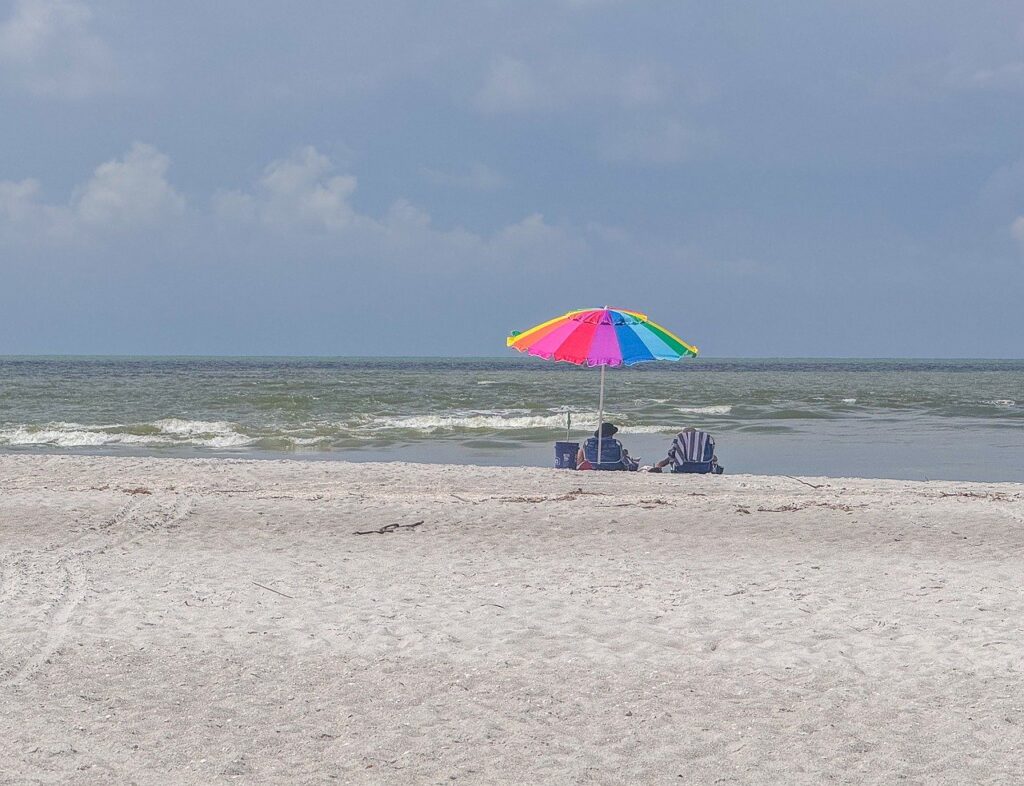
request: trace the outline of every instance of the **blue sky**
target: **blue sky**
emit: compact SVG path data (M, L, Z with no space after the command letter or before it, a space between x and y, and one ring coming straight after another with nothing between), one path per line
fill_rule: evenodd
M608 304L642 310L714 356L1022 356L1024 268L1024 5L1006 2L656 2L601 0L434 2L130 2L126 0L0 0L0 353L363 354L503 354L505 334L575 307Z

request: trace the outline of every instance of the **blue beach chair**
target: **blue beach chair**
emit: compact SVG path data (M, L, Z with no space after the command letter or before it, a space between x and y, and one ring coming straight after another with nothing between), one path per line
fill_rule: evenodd
M604 437L601 442L600 461L598 463L598 440L596 436L592 436L582 445L586 464L580 468L609 471L635 471L640 465L626 454L621 443L612 437Z

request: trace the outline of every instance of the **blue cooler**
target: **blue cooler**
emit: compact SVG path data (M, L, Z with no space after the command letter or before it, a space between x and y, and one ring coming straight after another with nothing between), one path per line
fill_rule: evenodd
M576 461L579 448L579 443L575 442L560 441L555 443L555 468L570 469L575 470L577 467Z

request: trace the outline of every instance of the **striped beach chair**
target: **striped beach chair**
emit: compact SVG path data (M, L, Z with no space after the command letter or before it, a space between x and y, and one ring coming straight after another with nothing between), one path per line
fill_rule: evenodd
M686 428L678 433L674 439L668 455L675 473L716 474L722 474L723 468L718 465L715 453L715 442L713 437L707 432L691 428Z

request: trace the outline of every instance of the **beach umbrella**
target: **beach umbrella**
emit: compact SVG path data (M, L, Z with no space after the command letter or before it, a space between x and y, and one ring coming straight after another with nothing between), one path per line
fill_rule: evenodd
M676 361L684 357L696 357L698 350L639 312L606 307L602 308L575 310L521 332L515 331L507 339L507 346L541 358L600 368L600 384L598 434L598 462L601 457L601 434L600 425L603 421L605 373L608 366L627 366L649 361L664 360Z

